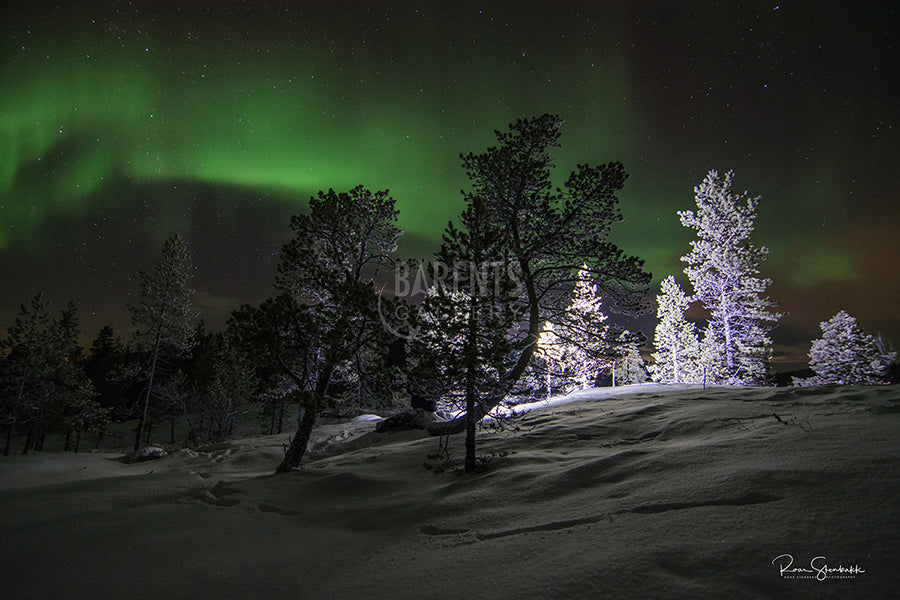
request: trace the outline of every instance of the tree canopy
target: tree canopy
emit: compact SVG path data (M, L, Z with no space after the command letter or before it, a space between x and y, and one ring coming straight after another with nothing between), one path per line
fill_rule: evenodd
M547 114L510 124L507 131L495 131L498 144L479 154L468 153L460 157L471 183L471 189L463 193L467 205L483 204L502 235L503 244L494 258L508 262L519 291L514 303L522 319L513 337L517 358L503 377L504 388L477 409L479 418L499 403L525 371L535 353L542 326L547 321L564 325L571 295L582 268L614 311L636 315L647 310L646 294L651 275L643 271L643 260L627 255L608 238L613 224L622 219L616 194L624 185L627 175L621 163L612 162L597 166L577 165L561 188L553 186L551 150L558 147L562 120L556 115ZM431 427L433 434L460 430L461 423L452 424L435 423Z

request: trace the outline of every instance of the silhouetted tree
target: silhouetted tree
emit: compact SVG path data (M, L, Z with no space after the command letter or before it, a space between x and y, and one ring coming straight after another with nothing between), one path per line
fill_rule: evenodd
M13 325L8 328L7 337L0 341L3 356L0 362L0 394L4 399L2 410L7 432L4 454L10 454L12 440L18 426L27 427L27 438L22 453L26 453L31 449L42 450L44 437L52 427L65 434L80 426L98 406L93 400L95 393L80 364L81 352L77 339L79 333L76 306L70 302L57 319L51 318L49 305L40 293L32 299L28 305L22 305Z
M234 348L224 333L210 333L199 339L195 354L194 364L190 374L195 387L193 392L196 397L194 408L200 421L199 428L210 441L220 442L232 436L240 408L248 402L257 389L257 382L253 368L241 353ZM189 422L191 431L195 431L195 423Z
M473 198L462 217L460 230L450 224L443 237L443 244L435 256L432 275L438 277L437 269L446 270L447 279L436 280L435 292L426 298L428 313L447 317L434 319L439 345L428 348L441 356L436 363L446 381L445 390L462 389L465 409L465 472L473 472L476 467L476 415L486 413L486 404L499 394L504 394L508 387L505 379L511 366L510 355L513 348L510 338L510 329L519 321L512 305L517 296L514 284L510 276L509 264L499 259L504 253L503 230L494 222L488 208L479 198Z
M102 406L114 413L123 414L125 400L130 392L128 383L123 375L127 368L128 352L121 338L111 326L103 326L89 349L85 364L85 370L98 395L97 400Z
M377 269L391 264L390 254L395 250L400 231L395 225L397 214L394 201L386 190L373 193L359 185L348 192L340 193L330 190L310 199L310 213L292 217L293 238L282 248L276 281L280 295L266 301L259 308L245 307L233 317L230 329L247 344L252 342L263 348L305 395L296 433L277 472L284 473L298 467L306 450L318 413L327 406L333 381L342 371L351 370L364 379L368 374L364 364L390 345L378 311L378 292L373 282ZM375 394L389 392L372 388L369 392Z
M529 366L535 353L542 326L546 321L561 324L580 270L584 269L612 310L634 314L647 310L645 298L650 276L642 270L643 260L626 255L608 239L612 224L622 219L616 194L623 186L627 176L622 165L616 162L598 166L578 165L561 189L552 187L550 149L557 147L562 121L558 116L548 115L513 122L507 132L494 131L499 144L482 153L460 156L472 186L471 191L463 193L467 204L483 203L495 225L502 232L503 246L496 257L512 264L511 278L518 284L520 294L513 304L523 319L513 339L516 360L501 378L505 386L476 407L475 419L480 419L506 396ZM435 434L454 433L463 429L461 420L448 423L436 422L428 427Z
M189 354L192 343L193 324L196 319L192 304L192 290L187 286L193 270L184 239L177 234L165 241L160 260L152 272L140 272L141 295L138 303L130 306L133 324L137 327L134 339L145 360L139 376L145 383L134 447L135 451L140 447L154 391L154 383L159 369L172 368L173 362Z

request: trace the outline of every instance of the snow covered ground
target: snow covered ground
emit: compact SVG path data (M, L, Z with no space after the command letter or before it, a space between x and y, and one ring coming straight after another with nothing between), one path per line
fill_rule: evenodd
M0 598L760 598L887 598L900 596L900 389L896 387L754 388L733 389L651 385L581 392L533 408L513 421L517 428L480 432L479 453L491 457L482 473L461 476L434 457L440 441L419 431L377 435L371 419L321 426L301 471L272 476L287 435L245 439L129 466L104 453L42 454L0 458ZM462 463L462 437L451 439L449 449L454 466Z

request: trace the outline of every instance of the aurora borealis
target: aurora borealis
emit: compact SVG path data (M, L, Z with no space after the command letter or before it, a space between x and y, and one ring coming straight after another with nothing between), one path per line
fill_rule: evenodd
M557 161L560 183L576 162L622 161L631 176L620 198L626 220L614 235L625 251L645 257L656 285L671 272L684 282L681 261L691 234L679 225L675 210L692 208L693 190L709 169L735 170L737 186L761 197L755 240L772 251L763 272L774 280L769 292L789 314L774 333L779 362L801 362L820 323L844 308L866 329L900 345L897 181L898 18L895 3L661 2L241 2L227 0L202 2L5 2L0 28L0 327L7 328L19 304L44 289L57 308L76 299L87 338L106 323L128 330L127 304L138 292L136 272L151 267L166 236L184 233L194 254L198 308L211 327L219 327L232 308L269 296L277 251L289 235L288 220L318 189L389 188L397 200L404 237L401 252L423 254L435 248L443 227L462 210L459 190L467 184L457 156L493 144L492 130L518 118L554 111L566 120Z

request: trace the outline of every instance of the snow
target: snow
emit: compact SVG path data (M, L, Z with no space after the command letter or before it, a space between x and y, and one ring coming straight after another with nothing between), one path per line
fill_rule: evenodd
M362 414L351 420L355 422L374 421L378 421L383 420L381 416L374 414Z
M739 388L649 384L580 392L527 407L510 427L479 432L479 453L491 457L480 474L457 475L463 454L461 435L449 440L451 468L440 472L422 467L438 453L440 441L419 430L377 435L374 421L331 422L318 428L301 470L274 477L288 435L257 437L177 453L149 462L125 464L113 453L34 453L0 459L0 598L599 598L892 597L899 591L900 391L897 387ZM793 556L793 568L807 568L820 555L834 570L822 581L772 562L783 553Z

